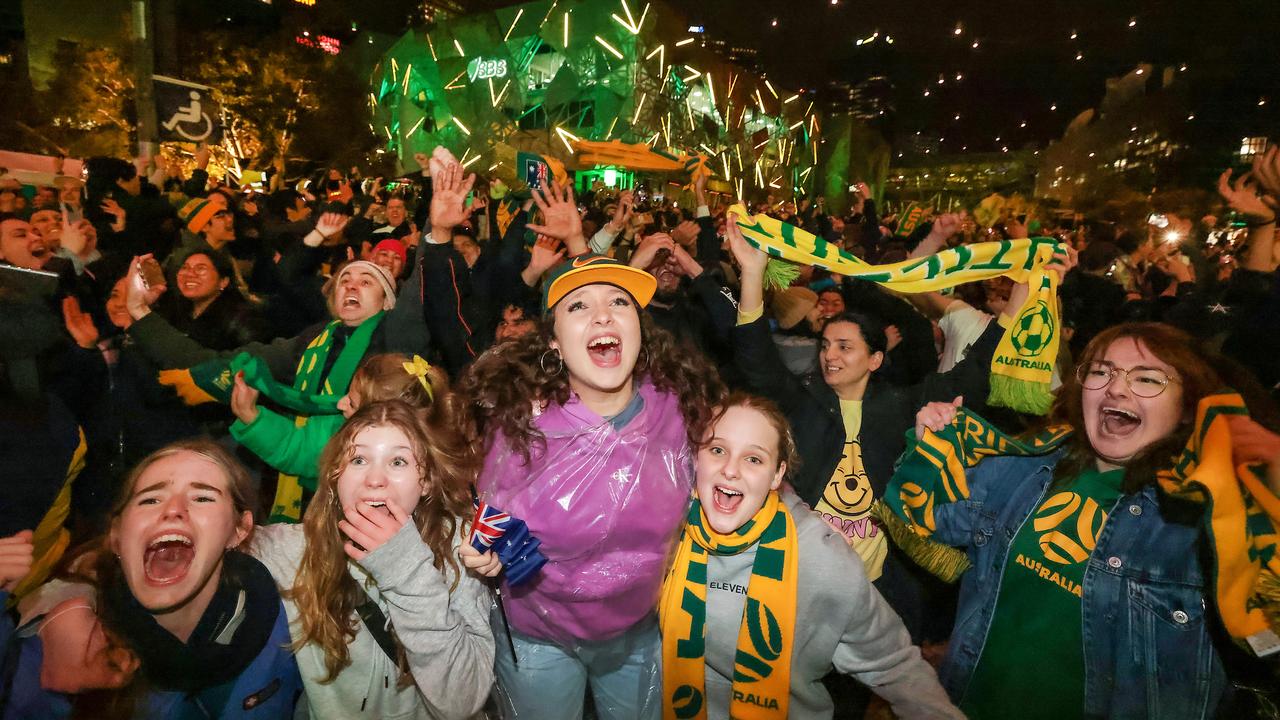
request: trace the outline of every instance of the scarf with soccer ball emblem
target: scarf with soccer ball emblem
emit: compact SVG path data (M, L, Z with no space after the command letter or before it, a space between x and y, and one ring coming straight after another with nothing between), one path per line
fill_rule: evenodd
M1263 464L1235 465L1229 417L1249 415L1241 396L1228 390L1200 399L1189 441L1169 466L1155 473L1160 491L1203 506L1202 524L1213 555L1211 578L1215 607L1231 637L1260 657L1280 653L1280 499L1266 485ZM970 567L965 552L933 541L936 508L971 497L965 472L989 456L1041 456L1057 451L1072 434L1070 426L1059 425L1011 438L974 413L961 408L953 422L938 433L927 430L921 438L909 438L908 447L873 514L883 522L895 543L921 566L952 583Z
M710 526L695 494L660 601L659 616L663 639L664 720L705 720L708 716L705 688L707 562L710 555L734 555L756 547L736 648L730 717L740 720L776 720L787 717L798 587L798 540L794 521L777 492L771 491L754 517L733 533L720 534Z
M868 280L900 293L915 293L935 291L1004 275L1029 286L1028 298L1007 327L993 357L989 403L1043 416L1048 411L1053 398L1050 385L1061 334L1057 298L1058 274L1044 269L1061 246L1057 239L1046 237L978 243L950 248L931 256L883 265L870 265L820 237L763 214L752 216L741 203L730 208L745 239L754 247L764 250L773 258L804 265L813 265L838 274ZM787 274L771 262L772 270L766 274L766 284L785 287Z

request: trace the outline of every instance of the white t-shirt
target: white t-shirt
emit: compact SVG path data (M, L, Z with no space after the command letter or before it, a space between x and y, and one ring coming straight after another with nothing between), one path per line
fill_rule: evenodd
M966 356L970 348L979 338L993 319L992 315L976 309L961 300L956 299L947 307L938 323L944 335L944 346L938 368L938 372L946 372L950 370ZM1055 361L1050 388L1056 390L1062 384L1058 367Z
M944 347L938 368L938 372L946 372L952 369L967 353L970 346L977 341L992 320L992 316L974 308L958 298L948 305L939 324L944 336Z

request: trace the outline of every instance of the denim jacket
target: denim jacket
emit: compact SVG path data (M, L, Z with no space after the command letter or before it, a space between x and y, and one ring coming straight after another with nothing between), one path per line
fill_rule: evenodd
M1210 636L1217 619L1210 610L1209 573L1201 563L1203 536L1196 511L1167 505L1149 485L1137 493L1122 496L1110 510L1083 576L1082 617L1085 670L1084 715L1089 718L1178 718L1184 720L1212 717L1227 685L1222 662ZM1012 540L1045 495L1062 452L1043 457L992 457L968 472L970 499L935 508L936 540L966 549L973 567L963 576L954 631L940 676L946 690L959 705L980 658L990 628ZM1179 522L1170 518L1174 513L1188 516Z

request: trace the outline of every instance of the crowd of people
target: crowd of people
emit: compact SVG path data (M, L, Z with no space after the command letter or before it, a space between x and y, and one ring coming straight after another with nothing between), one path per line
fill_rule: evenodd
M1280 150L1260 154L1247 176L1220 178L1218 208L1198 207L1178 193L1156 194L1141 225L1004 214L983 227L968 213L933 213L910 233L859 184L846 214L828 211L826 198L780 199L723 197L696 173L691 184L573 190L567 178L525 189L470 174L445 148L414 156L419 168L387 182L330 170L292 187L240 188L211 178L204 147L189 174L142 159L90 158L84 177L59 176L50 188L0 184L0 719L157 717L632 718L1174 718L1251 717L1276 703L1280 591L1270 595L1271 628L1244 638L1219 586L1242 570L1224 561L1222 508L1170 489L1204 454L1205 403L1234 392L1241 400L1213 436L1230 457L1204 473L1237 488L1232 468L1249 468L1250 539L1280 523L1280 239ZM809 263L783 276L743 226L766 216L871 267L891 267L998 241L1051 238L1055 347L1052 408L1043 416L990 402L993 359L1028 298L1044 289L1001 276L925 292L905 292ZM894 507L950 428L1006 439L973 458L954 498L921 504L923 521ZM521 520L546 564L503 555L493 541Z

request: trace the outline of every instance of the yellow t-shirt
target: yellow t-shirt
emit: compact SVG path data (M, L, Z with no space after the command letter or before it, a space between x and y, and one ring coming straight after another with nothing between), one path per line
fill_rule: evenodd
M870 482L863 467L858 437L862 419L862 400L839 400L846 438L843 456L814 508L824 520L844 536L852 549L861 557L869 580L876 580L881 574L888 547L885 535L870 513L874 498Z

